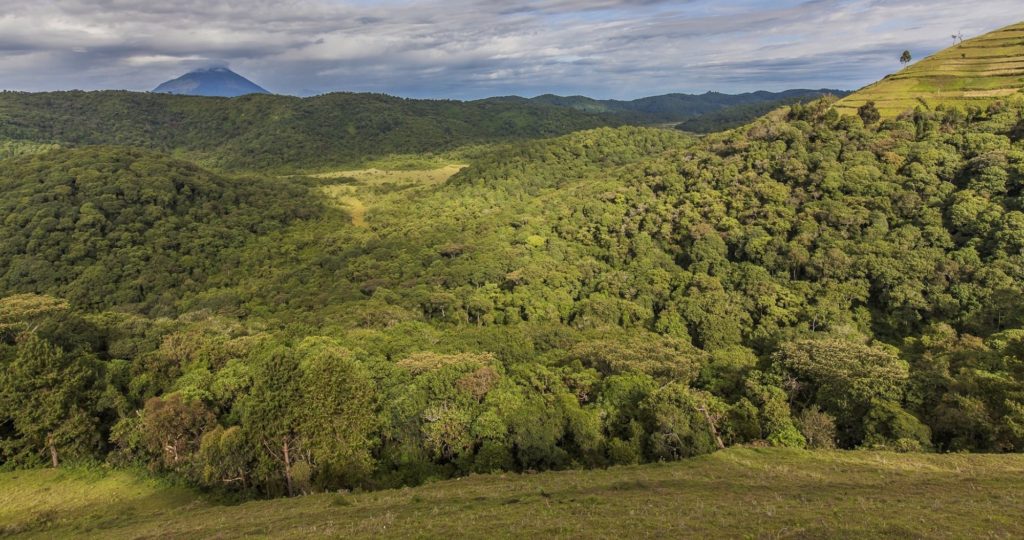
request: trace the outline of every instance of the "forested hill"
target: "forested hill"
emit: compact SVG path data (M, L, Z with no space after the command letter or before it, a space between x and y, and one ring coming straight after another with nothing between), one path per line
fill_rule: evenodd
M399 153L438 152L464 145L561 135L573 131L623 122L612 117L535 103L473 102L405 99L376 94L336 93L310 98L264 95L250 95L232 99L116 91L76 92L39 93L0 92L0 143L15 141L67 145L126 145L179 154L217 169L268 170L290 170L354 164L371 157Z
M716 92L709 92L702 94L687 94L677 93L648 97L632 100L600 100L582 96L562 96L547 94L528 99L520 98L494 98L493 101L520 101L546 104L593 113L612 114L632 123L664 123L681 122L724 110L735 109L733 116L743 115L747 123L767 111L792 102L814 100L825 95L844 96L849 92L826 89L814 90L795 89L779 92L760 91L733 95ZM759 105L767 109L751 109L744 106ZM723 125L720 129L734 126Z
M0 161L0 238L0 289L4 294L45 291L87 308L113 306L157 314L175 314L174 302L184 293L205 290L209 276L237 268L242 263L236 250L250 240L278 230L293 221L316 216L323 205L304 188L284 181L249 177L238 180L221 177L192 164L147 151L114 147L91 147L79 149L61 149Z
M25 294L0 299L0 460L6 468L93 457L170 472L204 488L250 496L403 485L475 472L556 469L679 459L742 444L790 447L1006 452L1024 450L1024 160L1020 105L1007 104L978 112L929 112L868 124L822 101L767 116L749 127L695 140L673 130L626 127L584 131L549 140L504 145L444 183L362 183L354 178L319 179L373 202L362 226L328 203L314 215L303 215L314 179L298 181L292 191L218 177L165 158L92 149L16 158L0 171L5 179L4 293L42 293L72 300ZM38 392L38 380L61 381L59 401Z

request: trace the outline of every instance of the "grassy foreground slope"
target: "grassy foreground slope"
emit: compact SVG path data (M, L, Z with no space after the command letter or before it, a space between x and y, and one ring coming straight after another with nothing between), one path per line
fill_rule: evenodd
M1018 23L969 40L944 50L878 82L868 86L838 102L837 107L842 113L855 113L857 108L869 101L874 101L883 116L893 116L921 105L931 109L939 105L967 107L972 105L984 107L996 100L1019 94L1024 85L1024 23Z
M582 472L571 471L524 475L481 475L414 488L352 495L332 494L223 506L192 495L180 488L161 487L123 472L112 473L41 470L0 474L0 533L29 537L87 536L108 538L183 537L501 537L543 536L613 538L628 534L659 537L835 538L840 537L1013 537L1024 532L1019 521L1024 483L1024 455L943 455L860 452L814 452L772 449L734 449L682 462Z

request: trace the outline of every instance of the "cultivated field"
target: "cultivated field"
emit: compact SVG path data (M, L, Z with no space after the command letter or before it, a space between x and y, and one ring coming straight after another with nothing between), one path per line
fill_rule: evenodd
M1018 23L958 44L912 65L839 101L837 107L843 113L856 113L856 109L868 101L873 101L884 116L893 116L920 106L934 108L941 104L964 107L973 106L985 107L993 101L1019 95L1024 87L1024 23ZM899 52L894 50L894 63Z

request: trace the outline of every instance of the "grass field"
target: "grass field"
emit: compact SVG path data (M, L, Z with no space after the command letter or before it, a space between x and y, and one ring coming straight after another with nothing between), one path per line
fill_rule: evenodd
M933 108L941 104L965 107L973 105L985 107L994 100L1020 96L1024 85L1024 23L1019 23L963 42L916 63L839 101L836 105L840 112L852 114L864 103L873 100L883 116L894 116L918 106Z
M312 175L313 177L323 179L348 179L353 182L327 185L322 188L323 193L332 201L349 213L353 225L360 227L370 226L367 220L370 205L382 193L437 185L445 181L462 169L465 165L446 163L435 168L421 169L401 169L387 170L375 168L329 172Z
M59 538L78 536L101 538L360 537L429 538L560 537L583 538L655 537L798 538L1011 538L1024 536L1024 455L941 455L862 452L811 452L770 449L733 449L678 463L521 475L482 475L403 489L356 494L325 494L228 506L124 472L38 470L0 474L0 532L19 537Z

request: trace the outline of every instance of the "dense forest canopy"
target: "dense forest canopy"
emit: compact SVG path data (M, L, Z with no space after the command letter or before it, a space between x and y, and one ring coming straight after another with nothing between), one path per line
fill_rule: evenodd
M917 110L882 122L873 115L841 116L826 99L776 112L746 127L697 139L677 131L630 127L592 129L557 138L498 145L441 185L388 182L361 186L375 197L364 227L324 198L325 188L359 184L354 178L272 178L223 176L148 152L99 148L32 152L0 162L5 198L0 326L0 455L6 468L94 458L172 472L199 486L249 495L292 494L322 489L395 486L474 472L591 467L683 458L738 444L825 448L1008 452L1024 447L1024 103L999 101L984 109ZM164 140L141 129L119 143Z
M115 91L75 92L38 93L0 92L0 145L5 140L68 145L124 145L178 154L214 168L253 171L310 169L357 164L369 158L398 153L439 152L470 144L554 136L589 128L622 123L616 118L534 103L471 102L402 99L379 94L335 93L309 98L269 95L249 95L233 99Z

